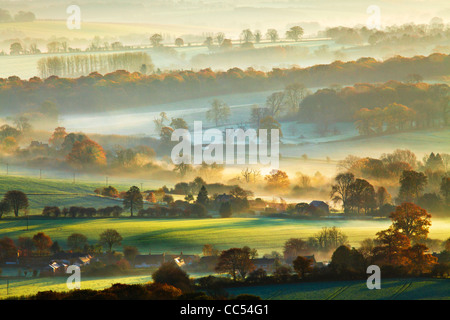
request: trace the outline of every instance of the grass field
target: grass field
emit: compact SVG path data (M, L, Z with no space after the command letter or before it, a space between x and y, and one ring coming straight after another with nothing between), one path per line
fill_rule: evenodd
M68 180L39 179L26 177L10 176L0 176L0 196L11 190L20 190L27 194L29 201L29 214L40 214L42 210L45 206L53 206L64 207L77 206L94 207L96 208L116 205L121 203L112 199L100 197L94 194L94 189L105 185L100 183L73 183ZM130 186L121 185L115 186L121 190Z
M407 300L430 299L450 299L450 279L390 279L381 281L381 290L368 290L365 281L345 281L287 284L234 288L226 289L230 295L249 294L257 295L266 300ZM32 279L10 280L8 294L6 280L0 280L0 299L32 295L40 291L68 291L65 277L56 277L52 278L40 278ZM151 275L109 277L102 278L94 277L81 277L81 289L94 289L99 290L109 287L114 283L133 284L142 284L153 281Z
M228 289L229 294L236 295L246 293L260 296L263 300L407 300L430 299L450 299L450 279L390 279L386 280L381 280L381 290L369 290L366 285L366 281L347 281L315 283L307 283L275 285L236 288Z
M7 285L6 280L0 280L0 299L4 299L10 297L16 297L32 295L40 291L46 291L50 290L55 291L68 291L67 284L66 285L67 277L50 277L46 278L25 279L15 280L9 280L9 289L7 293ZM83 277L81 281L81 289L91 289L100 290L109 287L114 283L131 284L135 284L139 283L142 284L153 281L151 275L140 275L138 276L106 277L105 278L91 277Z
M247 245L257 249L261 256L274 250L281 251L285 241L292 237L306 238L315 234L323 227L338 226L348 235L350 243L354 246L358 246L360 241L369 237L374 237L377 232L389 226L390 220L361 221L357 220L311 220L307 221L254 217L256 218L202 219L141 219L137 218L73 219L66 218L54 219L29 219L28 231L26 231L26 221L14 219L8 220L0 220L1 235L16 239L21 236L32 236L38 232L44 232L65 249L67 236L75 232L85 234L91 243L96 243L101 232L107 229L116 229L123 237L122 245L134 245L144 254L150 252L155 253L170 252L175 253L200 254L204 244L209 243L222 250L232 247ZM450 227L450 221L438 221L434 220L429 237L443 240L447 238ZM122 247L118 246L116 250L121 251Z

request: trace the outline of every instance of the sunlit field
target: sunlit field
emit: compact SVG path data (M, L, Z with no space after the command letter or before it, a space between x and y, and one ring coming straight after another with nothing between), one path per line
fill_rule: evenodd
M0 280L0 299L32 295L42 291L69 291L66 283L67 279L66 277L48 277L46 278L24 279L13 279L9 280L9 288L8 290L6 280ZM145 283L153 281L151 275L133 276L109 277L100 278L98 277L82 277L81 289L95 289L95 290L107 288L116 283L128 284Z
M89 242L93 244L98 241L100 233L107 229L115 229L123 236L122 246L130 245L135 246L144 254L149 252L156 253L170 252L174 253L201 254L203 245L209 243L222 250L227 248L248 246L257 249L261 256L272 251L282 251L283 245L289 238L302 238L306 239L321 230L321 228L335 226L340 228L348 237L351 245L358 246L359 242L367 238L373 238L377 232L387 228L390 224L390 220L298 220L255 217L256 218L172 219L147 219L131 218L77 219L64 218L56 219L29 219L27 232L26 227L26 220L0 220L0 226L3 235L15 239L21 236L27 236L31 237L38 232L44 232L64 247L68 236L74 233L82 233L88 237ZM443 240L449 237L447 231L450 226L450 221L434 220L428 237Z
M242 300L389 300L450 299L450 13L447 0L379 2L360 1L248 0L132 0L59 2L54 0L0 0L0 299L35 300L37 292L54 291L43 298L51 300L134 299L145 300ZM93 290L69 292L66 282L74 265L81 269L81 288Z

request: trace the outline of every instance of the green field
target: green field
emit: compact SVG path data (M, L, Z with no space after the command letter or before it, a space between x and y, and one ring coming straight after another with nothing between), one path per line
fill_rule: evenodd
M230 295L236 295L246 293L260 296L263 300L406 300L429 299L450 299L450 279L391 279L382 281L380 290L368 290L365 281L347 281L303 283L231 288L227 290ZM0 280L0 299L24 296L35 294L40 291L67 291L66 277L9 280L9 292L8 296L6 280ZM115 283L132 284L141 284L153 281L150 275L107 277L103 278L93 277L81 277L81 289L93 289L100 290L108 287Z
M79 206L100 208L108 206L121 205L118 201L97 196L94 192L96 188L104 186L100 183L74 183L69 180L60 180L42 179L13 176L6 176L0 176L0 196L11 190L20 190L27 194L29 201L29 214L35 215L40 214L45 206L55 206L62 207ZM123 191L127 186L121 185L116 187Z
M227 289L231 295L245 294L251 294L260 296L263 300L407 300L430 299L450 299L450 279L390 279L381 281L381 290L369 290L366 285L366 281L351 281L304 283L247 287Z
M117 229L124 239L121 245L134 245L143 253L154 252L179 252L199 254L204 244L209 243L223 250L231 247L248 245L259 250L260 254L281 251L285 241L293 237L306 239L319 231L323 227L335 226L341 228L348 236L350 243L354 246L358 246L360 241L369 237L374 237L377 232L388 227L391 221L385 219L363 220L349 219L301 220L266 218L258 216L252 217L244 217L201 219L156 219L130 218L126 212L122 218L103 218L99 219L69 218L47 219L40 216L42 208L46 206L67 207L71 206L102 207L113 205L121 205L121 201L95 196L92 190L103 185L99 183L74 184L66 180L51 180L6 176L0 176L0 195L10 190L20 190L28 194L30 205L30 214L34 216L28 220L28 232L26 229L27 220L13 218L9 215L0 220L0 235L16 239L21 236L32 236L38 232L44 232L64 248L68 236L76 232L85 234L91 243L96 243L99 235L105 229ZM450 220L433 219L429 237L443 240L449 238ZM124 190L130 186L114 185L120 190Z
M85 234L91 243L96 243L101 232L107 229L116 229L123 237L122 245L134 245L143 253L182 252L188 254L200 254L204 244L209 243L222 250L232 247L241 247L245 245L258 249L261 256L274 250L281 251L285 241L293 237L306 238L315 234L324 226L336 226L340 228L348 235L350 243L354 246L358 246L360 241L369 237L374 237L377 232L389 226L390 220L361 221L357 220L310 220L306 221L255 217L256 218L172 219L141 219L137 218L73 219L66 218L54 219L30 219L28 232L26 229L26 220L0 220L0 228L2 236L7 236L16 239L21 236L32 236L38 232L44 232L65 249L67 236L75 232ZM447 239L450 221L433 221L429 238ZM114 249L121 251L121 246Z
M46 291L50 290L55 291L68 291L67 284L66 285L67 277L46 277L48 278L43 278L12 280L9 281L9 289L7 293L7 284L5 279L0 280L0 299L4 299L10 297L16 297L32 295L37 293L40 291ZM139 283L141 284L153 281L151 275L141 275L139 276L107 277L103 278L93 277L83 277L81 283L81 289L91 289L100 290L109 287L114 283L131 284Z

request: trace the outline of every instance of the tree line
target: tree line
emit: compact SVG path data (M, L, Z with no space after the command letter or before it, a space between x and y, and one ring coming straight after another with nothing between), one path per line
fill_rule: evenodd
M337 122L349 122L354 121L356 127L361 135L368 135L397 132L411 129L415 129L439 127L448 125L450 116L449 97L450 87L446 84L406 83L395 81L390 81L382 84L375 84L361 83L338 89L328 88L319 90L312 94L307 96L301 101L298 116L299 121L315 123L326 131L333 124Z
M95 72L87 76L71 79L54 76L44 79L34 77L27 81L14 76L0 80L0 96L4 107L22 111L32 105L38 105L46 100L51 100L61 107L62 111L69 111L73 113L103 111L106 105L110 109L124 108L203 97L240 92L253 92L283 88L292 83L301 83L307 87L363 82L375 82L393 80L402 80L410 73L420 74L424 77L439 76L449 74L450 55L440 54L433 54L427 57L419 56L410 58L396 57L383 61L378 61L372 58L362 58L356 61L342 62L338 61L327 65L318 65L306 68L274 69L268 72L257 71L251 68L244 70L237 68L215 72L210 69L195 71L175 71L148 75L120 70L102 75ZM353 111L348 117L353 116Z
M70 77L87 75L93 72L106 73L112 72L116 70L127 70L131 72L140 72L144 74L153 72L154 66L150 57L147 53L141 52L130 52L128 53L102 54L78 55L70 55L41 58L37 63L39 72L42 78L48 78L49 76Z

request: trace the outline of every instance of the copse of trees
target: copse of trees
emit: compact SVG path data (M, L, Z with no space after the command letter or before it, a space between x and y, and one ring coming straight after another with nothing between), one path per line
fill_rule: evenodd
M66 77L72 77L88 75L94 72L107 73L119 70L126 70L132 72L142 72L142 66L145 66L145 70L144 74L148 72L153 72L154 66L150 57L147 53L139 52L132 52L130 53L98 54L96 55L73 55L48 57L38 60L38 70L42 78L47 78L51 76Z
M355 121L355 125L361 135L369 135L402 131L410 129L416 129L447 126L450 112L449 103L449 95L450 87L445 84L405 83L393 81L378 85L362 83L336 90L327 88L319 90L303 99L300 104L299 119L304 122L313 122L327 127L336 122L344 121L346 122ZM324 114L328 115L324 119Z
M20 11L13 15L7 10L3 9L0 8L0 23L15 22L31 22L35 20L36 18L34 13L33 12L25 11Z
M62 112L69 110L81 112L102 110L106 104L111 109L139 106L150 102L154 104L231 93L283 89L287 84L300 83L307 87L323 86L331 83L344 84L364 81L375 82L393 80L403 80L404 76L412 72L421 74L424 78L448 74L449 55L433 54L427 57L417 57L409 58L395 57L382 62L369 58L363 58L356 61L344 62L337 61L332 64L305 68L275 69L269 72L263 72L252 69L243 70L236 68L221 72L214 72L208 68L197 72L189 71L175 71L167 73L147 75L120 70L103 75L96 73L74 79L61 78L52 76L44 80L36 77L26 81L14 76L0 80L0 98L8 107L20 111L26 110L29 105L43 102L35 99L40 96L53 101L62 108ZM360 109L364 104L352 104L351 112L334 112L338 120L343 118L352 119L354 112ZM325 104L334 109L344 108L342 101L336 101L336 92L329 92L330 103ZM310 118L315 119L313 111L317 105L312 97L305 101L312 106L308 111ZM412 108L409 103L400 100L391 102L400 103ZM365 96L364 101L373 101ZM327 74L325 85L323 74ZM389 103L383 103L379 107L384 107ZM328 91L321 91L322 96Z
M90 218L99 217L103 218L108 217L120 217L123 212L123 208L119 206L113 206L101 208L95 209L97 208L89 207L73 206L66 208L61 209L55 206L45 206L42 212L42 215L47 217L54 218L62 217L63 218Z

